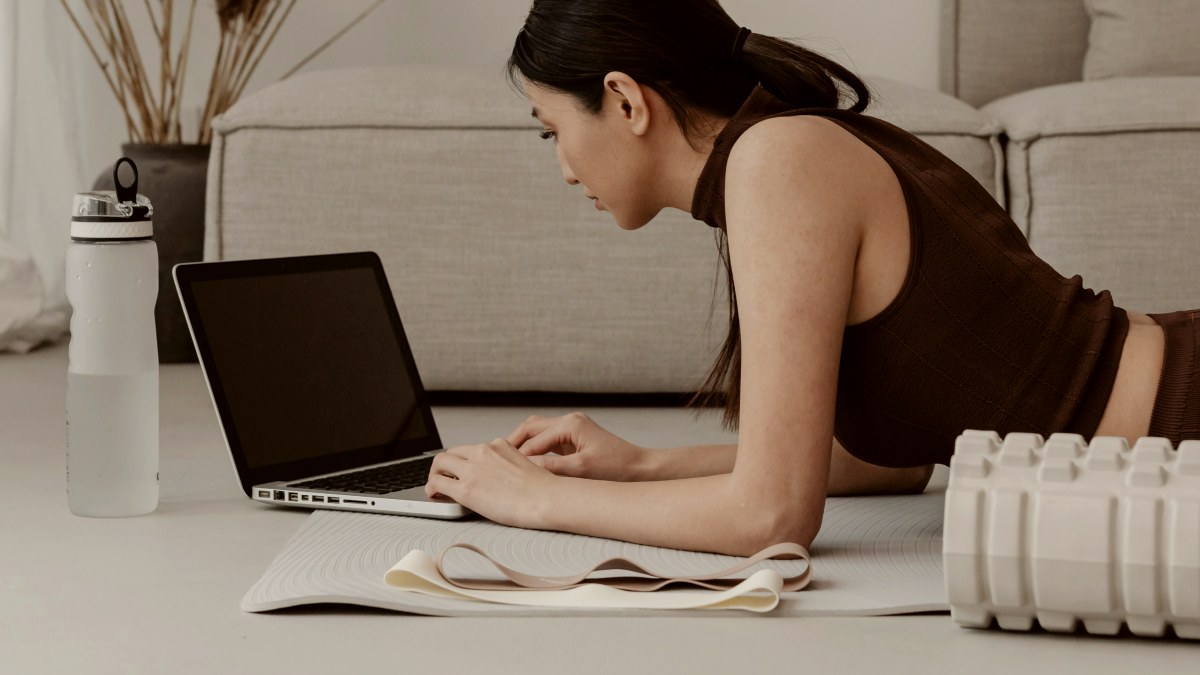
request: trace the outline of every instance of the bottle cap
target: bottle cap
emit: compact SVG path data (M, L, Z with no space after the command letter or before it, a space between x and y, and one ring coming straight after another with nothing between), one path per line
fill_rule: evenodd
M77 193L74 197L72 212L71 239L81 241L95 241L151 239L153 234L152 218L153 208L148 198L137 193L138 175L136 165L130 158L122 157L115 165L113 175L116 190ZM122 163L128 163L133 170L133 183L128 186L122 185L118 173Z

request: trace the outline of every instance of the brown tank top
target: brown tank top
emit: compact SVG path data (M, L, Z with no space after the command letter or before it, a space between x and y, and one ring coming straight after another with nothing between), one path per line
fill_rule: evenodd
M758 121L776 116L815 115L835 121L879 154L895 172L907 204L911 246L907 276L896 299L876 317L845 327L838 379L834 435L856 457L881 466L901 467L950 462L956 437L965 429L1042 433L1073 432L1092 438L1111 393L1129 325L1125 310L1115 307L1110 293L1083 288L1081 276L1065 278L1033 253L1016 224L974 177L917 137L885 121L848 110L791 107L758 86L718 136L696 187L691 215L713 227L725 227L724 182L729 152L740 135Z

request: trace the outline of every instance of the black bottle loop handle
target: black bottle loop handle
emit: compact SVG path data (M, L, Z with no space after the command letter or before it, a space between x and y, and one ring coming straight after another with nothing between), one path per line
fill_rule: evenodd
M127 157L122 157L116 162L113 172L113 181L118 202L136 204L137 199L138 177L138 170L136 165L133 160ZM119 169L123 163L128 163L133 171L133 181L131 186L122 186L119 176Z

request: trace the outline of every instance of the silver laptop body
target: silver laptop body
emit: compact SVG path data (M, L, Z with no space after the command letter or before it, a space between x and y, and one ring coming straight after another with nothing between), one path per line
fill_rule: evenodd
M179 264L172 269L176 288L239 484L250 499L281 506L372 512L449 519L464 518L473 512L447 498L429 499L423 490L430 460L444 450L380 260L373 251L327 255Z

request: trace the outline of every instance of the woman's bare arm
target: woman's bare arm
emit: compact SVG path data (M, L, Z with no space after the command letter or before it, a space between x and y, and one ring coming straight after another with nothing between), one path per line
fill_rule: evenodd
M893 468L877 466L854 457L835 440L831 457L829 481L826 492L827 496L842 496L884 494L911 494L923 491L933 471L933 465L907 468ZM664 480L714 475L732 472L737 450L736 444L690 446L651 450L645 464L645 470L638 480Z
M719 444L711 445L689 446L649 450L643 463L644 469L637 478L641 481L665 480L727 474L732 472L737 452L737 444Z
M760 492L745 489L732 473L652 482L620 482L557 476L543 496L535 521L539 528L617 539L656 546L748 556L774 543L793 541L807 546L811 540L780 535L781 529Z
M708 445L655 450L666 462L654 465L656 470L678 471L677 478L643 482L621 482L559 477L545 496L537 520L543 528L620 539L653 545L747 556L779 541L795 541L807 547L817 532L791 537L780 534L779 511L764 501L764 493L748 489L729 472L683 477L701 470L719 470L734 462L737 445ZM933 467L898 469L873 466L855 458L839 446L834 450L827 490L829 495L918 493L924 488Z

